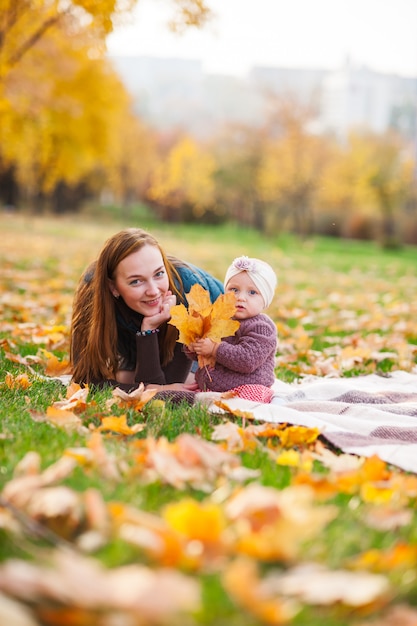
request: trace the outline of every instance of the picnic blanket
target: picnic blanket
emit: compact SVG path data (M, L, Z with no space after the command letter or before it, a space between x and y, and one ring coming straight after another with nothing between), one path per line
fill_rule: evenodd
M271 423L283 423L318 428L325 439L344 452L367 457L376 455L383 460L404 470L417 473L417 369L416 372L395 371L385 376L375 374L346 378L310 377L299 382L287 383L276 380L273 387L273 396L269 403L252 401L238 397L227 398L223 402L231 409L250 413L256 420ZM213 402L209 409L214 412L225 412Z

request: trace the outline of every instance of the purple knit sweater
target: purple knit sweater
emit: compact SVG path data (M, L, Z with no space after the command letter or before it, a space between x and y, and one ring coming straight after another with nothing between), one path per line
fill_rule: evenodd
M220 392L226 391L243 384L259 384L269 387L275 382L274 368L277 345L277 332L275 324L267 315L261 313L254 317L240 322L240 326L235 335L222 339L216 355L216 363L214 368L203 367L198 369L195 376L200 389L204 391L208 390Z

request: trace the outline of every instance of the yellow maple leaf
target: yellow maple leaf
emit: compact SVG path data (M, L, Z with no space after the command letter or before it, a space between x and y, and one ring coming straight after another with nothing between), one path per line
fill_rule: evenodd
M171 319L169 323L176 327L179 331L178 341L185 345L189 345L199 338L203 336L203 319L199 314L193 315L192 311L187 309L183 304L175 305L171 310Z
M189 498L179 502L171 503L166 506L163 515L169 526L190 539L204 542L221 542L224 529L226 524L223 513L220 507L213 503L201 503Z
M119 434L126 435L133 435L139 432L145 428L145 424L136 424L131 427L127 424L127 418L125 414L120 416L111 416L102 418L102 425L96 430L101 431L111 431Z
M44 349L41 349L40 352L44 360L45 370L45 374L51 377L58 376L63 374L67 374L69 370L69 361L65 358L60 361L53 353L48 351Z
M10 389L25 389L29 388L32 384L29 380L27 374L20 374L15 376L9 373L7 373L5 377L5 382L6 386Z
M187 295L187 299L189 306L189 308L206 316L210 311L211 307L211 302L209 292L200 285L195 283L191 288L190 292Z
M170 323L178 329L179 333L178 341L188 346L198 339L209 338L219 344L221 339L235 334L240 325L239 321L231 319L236 311L235 296L232 292L220 295L212 305L209 294L200 284L194 284L187 296L189 306L188 310L183 304L172 306ZM200 368L206 365L214 365L214 359L199 355L198 360Z

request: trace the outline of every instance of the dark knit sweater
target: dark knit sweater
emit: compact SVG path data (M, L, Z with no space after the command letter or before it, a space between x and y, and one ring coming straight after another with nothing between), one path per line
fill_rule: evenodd
M274 368L277 345L277 330L274 322L266 314L261 314L240 322L240 326L235 335L222 339L217 351L215 368L199 368L196 373L196 380L202 391L210 390L220 392L229 390L240 385L251 384L260 384L268 387L272 386L275 380Z

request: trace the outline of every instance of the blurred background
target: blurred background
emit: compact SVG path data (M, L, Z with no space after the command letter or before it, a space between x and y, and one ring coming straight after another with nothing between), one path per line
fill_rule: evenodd
M315 234L376 241L390 248L417 243L417 39L415 35L417 3L413 0L240 0L82 0L57 4L48 1L0 0L0 200L3 211L33 214L121 215L128 219L139 205L161 221L212 224L237 223L265 234L289 232L305 237Z

